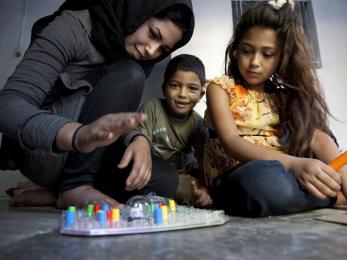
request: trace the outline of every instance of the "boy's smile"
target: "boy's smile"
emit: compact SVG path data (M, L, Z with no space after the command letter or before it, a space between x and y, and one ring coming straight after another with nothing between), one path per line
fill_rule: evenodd
M164 87L164 96L166 97L166 101L171 113L178 118L183 118L191 112L194 107L204 94L199 77L193 72L179 70L174 73L170 79Z

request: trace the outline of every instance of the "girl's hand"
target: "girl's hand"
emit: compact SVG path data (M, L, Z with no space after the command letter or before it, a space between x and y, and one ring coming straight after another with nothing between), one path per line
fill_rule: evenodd
M139 190L145 187L148 183L151 177L152 169L152 160L151 156L150 145L147 139L143 136L140 135L135 137L133 141L129 144L122 158L120 163L118 164L118 168L122 169L128 166L131 160L133 163L132 169L126 181L126 185L125 190L130 191L137 189Z
M204 187L198 187L197 183L194 181L191 182L191 188L192 192L193 202L192 200L194 206L203 207L211 206L213 202L206 188Z
M142 113L116 113L112 114L108 114L101 117L95 121L89 124L85 125L80 129L75 137L74 144L78 151L84 153L88 153L93 152L95 148L109 145L115 141L123 134L129 131L138 125L146 120L147 116Z
M302 185L310 192L315 196L320 199L325 199L328 197L336 197L337 193L341 188L341 179L340 175L327 165L319 160L314 159L302 158L295 158L291 164L290 170L293 172L296 178L299 182Z

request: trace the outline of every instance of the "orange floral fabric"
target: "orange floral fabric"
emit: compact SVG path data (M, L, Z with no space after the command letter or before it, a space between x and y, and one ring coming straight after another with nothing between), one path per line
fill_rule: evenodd
M286 144L288 137L288 131L283 131L275 104L275 100L276 96L254 90L249 90L241 85L236 84L232 78L224 75L213 79L209 82L215 84L224 90L228 96L229 100L229 106L240 137L252 143L268 149L285 152L287 147ZM218 138L209 138L205 145L204 158L204 162L205 180L207 185L211 185L214 178L235 166L239 165L239 162L226 154ZM208 107L205 113L205 125L209 128L213 130L213 126L211 122Z

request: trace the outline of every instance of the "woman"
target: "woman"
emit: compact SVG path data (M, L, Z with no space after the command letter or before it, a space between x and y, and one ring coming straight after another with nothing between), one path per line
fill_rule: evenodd
M2 150L27 177L37 184L50 190L42 193L51 195L49 201L55 200L56 196L51 191L61 190L57 204L58 207L65 207L70 204L80 204L82 196L87 202L96 200L118 206L118 202L92 188L94 178L108 145L115 142L119 136L145 120L146 116L139 113L118 113L136 111L140 101L146 77L155 63L165 58L173 51L187 43L191 37L194 26L194 19L190 0L145 1L137 0L77 0L67 0L54 15L39 20L33 27L32 42L23 59L0 93L0 131L4 134ZM135 190L149 182L151 175L137 176L142 180L134 185L128 184L126 189ZM22 203L19 197L15 203Z

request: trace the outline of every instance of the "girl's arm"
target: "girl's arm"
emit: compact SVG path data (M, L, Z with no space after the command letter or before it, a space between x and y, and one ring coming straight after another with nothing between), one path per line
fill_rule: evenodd
M291 164L295 157L286 155L282 153L266 150L245 140L240 137L229 106L228 96L219 86L212 84L207 88L207 103L214 129L227 152L232 155L232 157L242 162L246 162L252 160L278 160L284 165L286 169L289 169Z
M334 159L340 155L340 152L338 147L331 137L327 134L321 130L317 129L314 133L312 140L310 144L310 147L317 158L327 164L334 160Z
M333 140L329 135L322 131L317 129L314 133L312 140L310 144L310 147L318 159L328 164L338 157L340 154L339 148ZM347 164L336 171L340 174L342 182L342 188L344 196L347 197Z
M300 158L277 152L264 149L245 140L239 137L236 125L233 119L232 113L229 106L229 100L227 95L218 85L212 84L207 88L207 104L214 128L218 136L226 151L234 158L242 162L246 162L252 160L277 160L282 163L286 170L291 171L294 173L298 181L304 186L314 195L319 198L324 199L328 196L336 196L336 192L340 189L340 176L326 164L314 159Z

